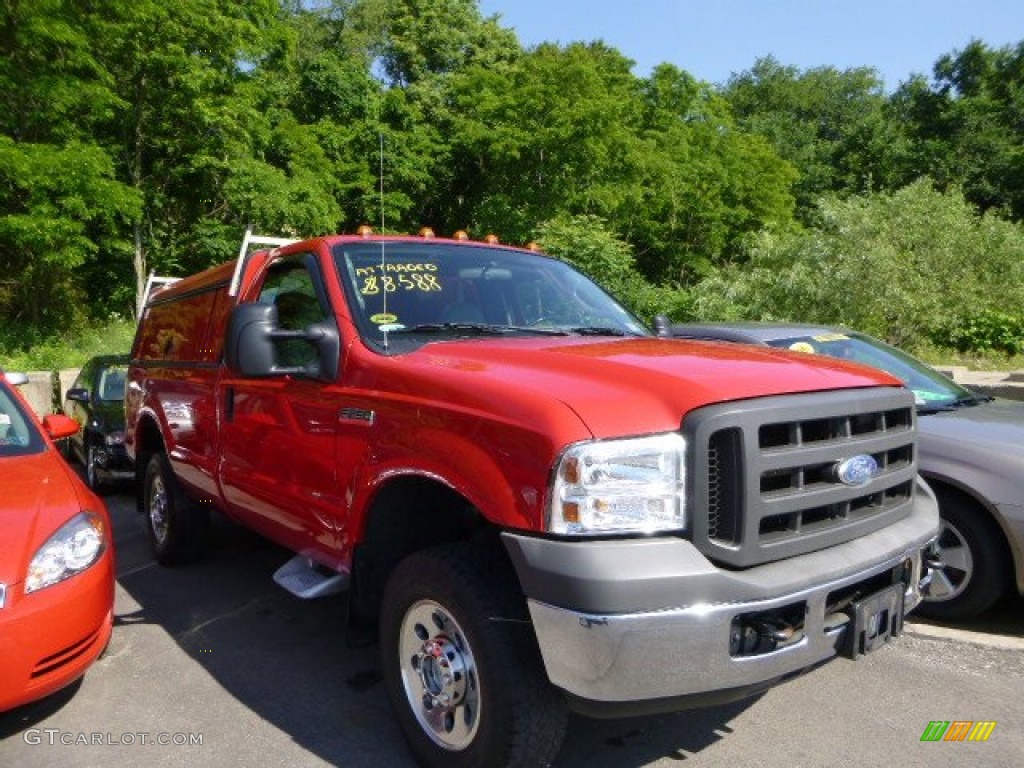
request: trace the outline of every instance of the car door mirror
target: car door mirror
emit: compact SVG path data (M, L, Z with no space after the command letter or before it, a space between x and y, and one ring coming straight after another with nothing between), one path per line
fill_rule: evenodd
M89 389L85 388L72 388L67 391L66 396L67 400L84 403L88 403L90 399Z
M73 435L78 431L79 427L78 422L63 414L50 414L43 417L42 422L43 427L53 441L69 437Z
M279 325L277 307L271 304L247 303L233 308L229 322L224 357L229 368L245 376L260 377L285 374L332 380L336 379L340 360L340 339L336 326L329 320L314 323L301 330L282 330ZM278 361L278 341L297 340L311 344L317 351L317 359L310 363L300 366L280 365Z

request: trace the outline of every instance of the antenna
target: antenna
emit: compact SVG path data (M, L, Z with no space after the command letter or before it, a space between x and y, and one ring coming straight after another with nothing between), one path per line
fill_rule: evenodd
M384 136L382 130L379 134L379 178L380 200L381 230L381 235L384 235L385 220L384 203ZM387 315L387 288L384 280L385 272L385 242L382 238L380 242L381 253L380 272L380 283L382 294L382 314ZM383 325L383 349L388 350L388 322Z

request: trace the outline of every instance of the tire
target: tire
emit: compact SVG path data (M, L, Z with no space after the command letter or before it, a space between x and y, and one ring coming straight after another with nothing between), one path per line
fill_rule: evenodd
M104 484L99 471L96 459L96 447L90 443L86 449L86 455L83 463L86 483L90 489L99 495L104 489Z
M934 575L925 599L916 610L919 615L941 620L966 620L977 616L992 606L1004 593L1009 583L1010 567L1005 542L997 525L980 506L960 496L947 493L938 493L941 526L938 542L944 567Z
M180 489L165 452L152 454L146 469L144 491L144 509L150 541L157 561L163 565L176 565L199 559L205 552L209 529L209 511L189 499Z
M525 605L507 560L499 553L473 545L454 545L413 554L398 564L385 589L380 620L382 670L387 692L404 736L421 764L438 768L493 768L499 766L548 766L558 752L566 728L567 714L564 700L546 677Z

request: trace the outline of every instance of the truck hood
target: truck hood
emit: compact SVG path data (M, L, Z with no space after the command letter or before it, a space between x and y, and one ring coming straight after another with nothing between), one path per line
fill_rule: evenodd
M898 386L900 382L881 371L835 359L761 347L658 338L570 338L461 341L429 344L410 356L439 374L438 368L473 379L460 389L498 403L503 393L517 399L525 393L536 400L558 400L575 412L594 437L603 438L677 430L684 415L699 406L763 396L883 385Z
M69 474L71 470L53 449L34 455L0 459L0 472L4 477L3 496L0 502L0 581L9 585L23 580L30 560L42 544L61 526L82 510L82 505Z

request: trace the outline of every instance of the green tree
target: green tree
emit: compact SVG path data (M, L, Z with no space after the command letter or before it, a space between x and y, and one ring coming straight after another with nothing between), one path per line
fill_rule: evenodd
M0 321L26 328L25 343L81 318L88 306L102 312L121 275L107 263L107 258L127 255L122 237L124 222L138 211L138 199L118 180L113 156L96 140L96 131L121 105L113 86L115 78L94 55L95 16L83 16L79 4L64 0L41 0L31 3L5 3L0 9L0 91L5 108L0 113L0 257L6 276L0 284ZM99 13L109 4L97 2Z
M642 133L647 149L643 156L642 193L630 201L632 205L620 218L622 228L636 245L641 269L653 281L693 282L712 266L742 257L742 240L765 227L784 228L792 222L794 204L791 190L797 171L777 154L763 137L740 130L735 124L729 104L709 86L672 65L660 65L644 83Z
M892 96L889 108L895 124L901 127L907 145L902 152L901 174L904 182L927 174L943 189L959 187L968 199L983 210L1003 209L1016 220L1024 218L1024 98L1024 42L994 50L976 39L962 50L941 57L935 64L931 83L919 76L906 83Z
M817 227L783 234L762 234L752 245L749 265L720 271L695 287L697 315L707 319L778 319L846 325L912 348L940 336L956 325L959 318L991 312L1017 312L1024 301L1024 227L992 215L981 215L957 190L941 194L925 179L894 193L874 193L841 200L834 198L821 201Z
M458 210L473 214L467 225L473 229L499 231L507 239L525 241L536 224L560 213L597 215L611 219L628 198L640 196L640 163L644 148L636 132L640 116L639 83L630 71L631 62L601 43L587 44L574 43L564 48L544 43L511 65L496 70L474 65L452 83L456 117L452 137L455 170L448 194Z
M772 57L759 58L750 70L731 77L722 92L734 110L738 124L744 129L767 138L779 154L800 171L794 188L799 215L806 221L813 214L816 200L823 194L858 194L874 190L892 188L896 171L893 167L900 137L889 119L883 85L874 68L839 70L832 67L818 67L805 70L783 65Z

